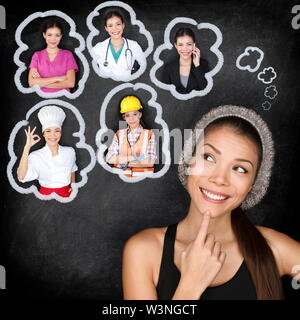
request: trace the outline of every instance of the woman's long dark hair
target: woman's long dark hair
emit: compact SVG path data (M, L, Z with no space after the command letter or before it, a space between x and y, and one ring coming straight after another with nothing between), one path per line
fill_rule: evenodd
M55 28L55 27L59 29L60 29L62 35L63 33L63 27L61 23L56 19L55 18L52 18L48 19L43 23L42 28L42 32L45 33L46 33L46 31L50 28Z
M180 37L184 36L188 36L192 38L194 43L196 42L195 34L194 33L191 29L186 27L181 27L183 28L179 28L176 33L174 37L174 41L175 45L177 43L177 39Z
M257 228L253 225L240 207L232 210L231 219L232 228L237 240L240 251L250 272L256 290L257 300L274 300L283 299L283 293L282 284L278 268L272 251L266 240ZM259 158L259 166L262 158L262 148L263 148L260 137L256 129L247 121L239 117L229 116L218 119L214 121L205 128L205 133L216 128L226 126L234 129L236 133L246 137L256 145Z
M117 10L112 10L110 9L106 11L104 15L104 26L107 26L107 20L113 17L117 17L120 18L122 23L124 23L124 18L122 14Z

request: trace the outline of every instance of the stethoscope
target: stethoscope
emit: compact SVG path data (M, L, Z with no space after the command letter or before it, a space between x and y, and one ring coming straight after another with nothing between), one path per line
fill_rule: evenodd
M126 47L127 47L125 51L125 58L128 70L131 70L132 65L133 55L132 51L129 47L128 40L125 38L124 38L126 42ZM105 62L103 63L104 67L107 67L109 63L108 62L107 57L108 59L108 53L111 41L111 39L110 38L107 46L105 58ZM130 65L128 62L128 55L130 55Z

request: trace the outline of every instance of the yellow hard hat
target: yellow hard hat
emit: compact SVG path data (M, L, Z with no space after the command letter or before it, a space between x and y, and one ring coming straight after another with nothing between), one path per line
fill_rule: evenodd
M133 96L125 96L127 97L123 98L120 104L120 113L126 113L126 112L138 110L143 108L140 101L137 97Z

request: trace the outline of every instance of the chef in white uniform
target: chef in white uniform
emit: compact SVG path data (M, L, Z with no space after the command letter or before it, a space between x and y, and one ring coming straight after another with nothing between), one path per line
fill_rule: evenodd
M136 41L122 37L125 26L123 16L117 11L108 11L105 15L104 19L105 23L105 29L110 37L107 39L97 44L93 48L93 54L98 64L100 71L100 76L106 77L111 77L119 81L128 81L137 68L135 61L141 66L146 64L146 58L144 53L140 46Z
M63 197L69 197L72 191L70 184L75 182L75 173L77 170L75 150L71 147L61 146L59 142L61 138L61 132L62 124L65 118L65 114L63 110L56 106L45 106L38 112L38 117L42 125L42 131L46 143L44 147L28 154L31 148L42 139L35 133L36 127L31 131L29 126L27 131L25 128L26 137L26 141L18 169L17 173L19 181L24 182L35 180L39 180L41 194L48 195L54 192Z

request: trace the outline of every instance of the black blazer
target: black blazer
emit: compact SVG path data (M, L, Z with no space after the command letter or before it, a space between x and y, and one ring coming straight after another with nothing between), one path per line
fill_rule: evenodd
M162 73L162 82L169 84L174 84L178 92L182 94L186 94L193 90L200 90L204 89L207 85L207 81L204 75L209 71L208 64L207 60L200 58L200 67L195 67L192 61L191 69L188 80L187 86L186 88L181 84L179 70L179 57L170 62L166 63L163 68Z

